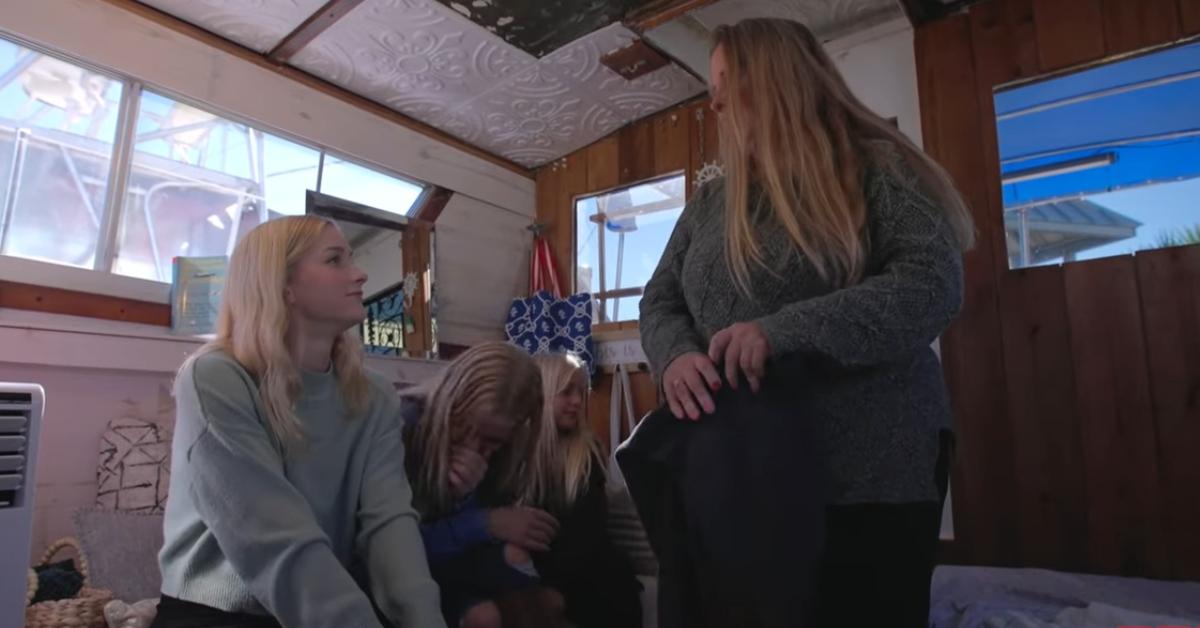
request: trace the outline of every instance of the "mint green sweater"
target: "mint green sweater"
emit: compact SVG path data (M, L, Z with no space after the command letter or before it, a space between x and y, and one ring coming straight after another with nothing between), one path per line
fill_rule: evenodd
M165 595L228 611L271 615L285 627L379 628L380 624L365 589L386 618L401 628L444 628L437 587L430 577L403 461L398 400L389 384L373 375L370 405L365 417L348 417L333 373L303 373L303 392L295 407L307 433L307 449L284 459L280 444L269 432L255 381L234 359L220 351L199 356L182 369L174 387L177 405L169 497L165 517L165 544L159 556Z

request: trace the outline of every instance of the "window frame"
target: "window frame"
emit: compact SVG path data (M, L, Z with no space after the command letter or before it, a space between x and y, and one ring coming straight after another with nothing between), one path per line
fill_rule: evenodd
M688 171L684 169L677 169L632 182L624 183L604 189L573 195L571 203L573 220L572 231L571 270L570 283L572 292L578 292L579 240L578 203L583 200L600 197L635 188L677 178L684 178L684 200L681 208L685 208L692 192L688 187ZM597 313L595 324L603 326L616 326L622 323L636 321L636 317L632 319L610 321L605 318L607 300L643 296L645 285L616 289L591 292ZM598 239L599 270L600 282L604 284L604 270L605 262L603 233ZM597 212L593 217L604 215Z
M127 188L132 169L138 119L142 96L146 91L211 114L229 122L240 124L318 152L317 192L320 192L326 157L330 157L422 188L420 192L405 214L396 217L412 218L436 186L367 160L351 156L334 148L306 140L292 133L255 121L219 106L182 95L175 91L43 46L7 31L0 31L0 40L100 75L121 84L122 90L109 164L103 211L97 233L96 254L91 268L83 268L0 253L0 281L4 281L161 304L169 303L170 283L117 274L113 270L118 251L121 221L126 209ZM6 224L9 219L0 205L0 224Z

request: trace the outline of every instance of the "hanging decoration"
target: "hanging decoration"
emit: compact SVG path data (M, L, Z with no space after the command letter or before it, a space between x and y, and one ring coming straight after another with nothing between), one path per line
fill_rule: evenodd
M704 107L697 107L695 116L698 122L697 128L699 129L698 138L699 153L701 166L693 175L693 186L697 189L706 182L724 175L723 167L715 159L711 162L706 161L707 156L705 144L705 138L706 134L704 130L705 115L705 111Z

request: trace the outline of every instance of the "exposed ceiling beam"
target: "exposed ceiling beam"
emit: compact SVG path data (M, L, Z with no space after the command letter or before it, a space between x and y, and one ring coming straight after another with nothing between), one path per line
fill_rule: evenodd
M278 63L284 63L360 4L364 0L329 0L316 12L310 16L277 44L266 56L271 60Z
M266 56L136 0L101 0L232 55L328 95L442 143L526 177L534 178L533 171L516 163L468 143L446 132L416 120L381 104L288 65L274 62Z
M630 12L625 16L624 23L632 30L640 34L672 20L687 13L715 2L717 0L656 0Z
M434 186L425 196L420 207L411 215L417 219L431 223L435 223L449 201L453 194L453 191L446 188Z

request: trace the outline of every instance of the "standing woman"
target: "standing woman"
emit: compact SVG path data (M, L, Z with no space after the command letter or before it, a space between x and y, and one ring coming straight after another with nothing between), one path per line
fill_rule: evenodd
M389 383L365 371L360 339L350 330L363 319L362 288L367 276L354 265L347 241L331 220L310 216L279 217L254 229L241 240L232 255L215 339L186 361L175 380L177 405L169 499L165 515L165 542L161 552L162 596L153 626L163 628L380 627L379 615L401 628L443 627L437 588L430 576L403 463L398 399Z
M826 538L818 565L795 564L797 574L812 569L816 582L817 625L925 626L945 481L944 466L951 415L940 365L930 345L958 314L963 296L961 255L974 241L970 213L945 172L889 123L858 102L811 31L797 22L779 19L751 19L717 29L711 60L712 109L718 114L725 177L701 188L685 209L641 301L640 327L643 343L673 415L699 430L723 400L747 393L787 400L764 414L783 414L787 424L807 427L824 470ZM773 477L773 492L781 497L803 485L805 477ZM747 430L762 429L756 417L744 417ZM631 490L637 491L637 473L626 473ZM773 529L768 516L749 525ZM800 619L784 624L761 621L759 625L806 625ZM641 428L628 446L636 450ZM686 475L706 471L693 464ZM702 548L708 538L687 541Z

